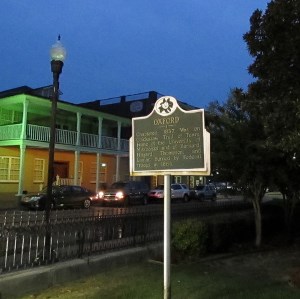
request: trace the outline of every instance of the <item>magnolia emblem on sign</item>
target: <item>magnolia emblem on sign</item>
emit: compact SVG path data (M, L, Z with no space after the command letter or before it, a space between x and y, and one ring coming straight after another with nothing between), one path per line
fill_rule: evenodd
M162 97L155 103L155 107L154 108L157 114L164 116L171 114L174 112L177 106L177 102L175 98L171 97Z

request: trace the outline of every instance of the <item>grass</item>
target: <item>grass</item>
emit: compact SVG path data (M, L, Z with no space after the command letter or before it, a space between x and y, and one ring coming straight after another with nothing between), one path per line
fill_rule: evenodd
M291 264L294 265L294 261L290 261L290 265L282 261L278 263L278 254L273 258L269 256L263 257L262 255L254 256L253 255L246 257L235 257L218 260L202 261L171 266L171 291L173 299L180 299L184 298L189 299L215 299L213 298L232 299L282 299L287 298L292 299L300 298L300 289L291 287L287 282L287 279L283 279L282 276ZM115 269L90 277L69 283L62 286L54 286L40 293L28 295L21 299L30 299L34 298L39 299L51 298L66 299L86 298L91 299L107 298L112 299L149 299L159 299L163 298L163 265L159 263L146 262L139 264L135 264ZM285 257L292 256L288 252Z

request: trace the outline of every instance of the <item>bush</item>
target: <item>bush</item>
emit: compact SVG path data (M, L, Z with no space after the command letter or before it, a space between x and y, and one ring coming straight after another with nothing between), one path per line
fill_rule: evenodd
M180 256L181 258L186 259L184 258L198 257L205 254L207 251L207 247L208 233L207 226L205 223L195 219L188 219L188 220L177 222L173 224L172 231L172 249L176 251Z
M232 226L231 223L221 222L216 222L209 223L208 228L208 233L209 237L208 244L208 251L213 253L218 252L223 252L227 251L230 246L232 245L233 241L233 233L231 229Z
M233 216L232 214L216 215L205 219L205 221L196 219L190 219L173 223L172 231L172 257L175 261L179 260L195 258L206 254L217 253L225 253L232 249L236 244L243 245L243 244L247 245L248 242L254 240L255 234L252 212L245 212L240 215L236 214Z
M239 216L232 217L231 215L227 215L215 217L211 219L208 223L208 253L222 253L226 252L231 249L234 244L239 244L246 243L250 241L254 240L255 234L253 219L253 215L246 213Z

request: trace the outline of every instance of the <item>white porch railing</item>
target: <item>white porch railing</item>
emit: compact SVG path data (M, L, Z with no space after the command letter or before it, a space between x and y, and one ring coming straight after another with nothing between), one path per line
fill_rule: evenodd
M55 185L59 186L64 185L77 185L81 186L82 181L80 177L77 181L76 183L75 179L71 178L62 178L57 175L56 177L56 181L52 184Z
M18 124L14 125L8 125L0 126L0 140L5 140L20 139L22 128L22 124Z
M80 143L82 146L97 147L98 147L98 135L96 135L85 133L80 133Z
M111 149L117 149L118 144L117 139L118 138L108 137L102 136L101 141L102 145L101 143L102 148Z
M79 144L77 144L77 132L68 130L56 129L56 143L70 145L79 145L85 147L98 148L114 150L118 150L118 139L113 137L103 136L101 138L101 144L99 147L99 136L94 134L80 133L78 140ZM32 140L42 142L49 142L50 136L50 128L42 126L28 124L26 130L26 140ZM0 141L6 140L21 139L22 125L20 124L16 124L14 125L10 125L0 126ZM125 139L121 139L120 146L119 150L127 152L129 151L129 141Z
M67 144L71 145L75 145L76 144L77 136L77 132L73 131L64 130L60 129L56 129L56 143Z
M26 135L26 139L32 140L45 142L49 142L50 136L50 129L49 127L45 127L33 125L29 125L27 126Z

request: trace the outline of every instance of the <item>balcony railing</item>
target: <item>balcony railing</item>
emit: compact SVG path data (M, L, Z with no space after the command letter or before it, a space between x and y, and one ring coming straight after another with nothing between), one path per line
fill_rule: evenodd
M22 124L16 124L14 125L8 125L0 126L0 141L4 140L19 139L20 139L22 128Z
M56 129L56 143L61 144L94 148L117 150L128 152L129 150L129 141L124 139L120 139L120 148L118 148L118 139L113 137L101 136L101 140L99 140L99 136L94 134L82 133L78 133L75 131L64 130L60 129ZM48 127L33 125L29 124L26 128L26 139L35 141L44 142L49 142L50 138L50 128ZM17 124L15 125L10 125L0 126L0 141L9 140L14 140L22 138L22 124Z

